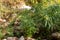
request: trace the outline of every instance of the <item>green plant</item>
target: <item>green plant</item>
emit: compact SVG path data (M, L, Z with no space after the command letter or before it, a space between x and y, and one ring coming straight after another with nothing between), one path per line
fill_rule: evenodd
M32 37L32 36L36 31L34 20L31 18L32 17L28 15L32 13L29 9L29 11L27 10L28 11L24 10L26 11L22 12L23 13L19 15L21 16L17 17L21 20L20 23L21 21L20 27L23 31L25 36L27 36Z
M34 17L36 21L34 22L39 22L45 26L43 27L47 27L49 29L53 27L55 24L56 26L56 23L58 23L60 19L60 14L59 9L60 11L60 6L59 5L55 5L49 6L49 7L44 9L43 7L42 9L42 5L41 7L39 3L36 7L35 5L35 12L34 12L36 15ZM57 25L58 25L59 24L57 24Z
M58 5L52 5L46 8L43 8L41 3L38 4L33 7L34 11L35 9L34 13L35 15L33 17L34 20L37 28L39 29L39 33L41 37L45 37L46 38L47 36L48 38L51 33L52 32L60 31L59 28L60 30L60 24L59 26L60 20L60 14L59 9L60 11L60 6ZM44 31L41 31L42 30Z
M0 9L0 14L2 16L2 18L5 18L6 20L9 20L6 23L9 22L9 25L6 27L7 35L6 36L14 36L15 35L14 32L16 33L16 36L20 37L23 34L23 36L26 36L26 37L33 37L33 35L35 36L34 34L36 33L38 34L37 37L39 40L43 38L48 38L50 36L51 33L56 31L60 31L60 5L56 4L53 3L53 5L51 5L51 4L49 5L50 2L49 0L47 1L47 0L41 0L41 1L40 0L28 0L29 3L31 3L32 9L31 10L19 10L19 9L12 9L12 8L10 8L9 4L8 7L6 7L7 5L0 4L0 7L1 9ZM0 38L4 37L5 35L3 35L1 31L2 31L2 28L0 29ZM45 4L48 4L48 5ZM2 26L5 27L5 26ZM47 6L49 6L47 7ZM15 15L15 14L17 14ZM52 0L51 0L52 1ZM46 6L46 7L45 7ZM3 15L3 16L2 15ZM4 16L5 15L5 16ZM10 16L11 16L11 17ZM8 17L8 18L7 18ZM7 18L7 19L6 18ZM1 25L0 26L1 26ZM39 36L39 37L38 37Z

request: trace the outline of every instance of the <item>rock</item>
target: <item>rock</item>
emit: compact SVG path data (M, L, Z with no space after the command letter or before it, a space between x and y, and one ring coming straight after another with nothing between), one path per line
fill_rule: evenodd
M18 40L18 38L16 37L8 37L7 40Z
M21 9L25 9L30 10L31 8L31 6L26 6L26 5L20 8Z
M60 33L56 32L54 33L52 33L52 37L56 38L60 38Z
M52 39L53 40L60 40L60 32L54 32L56 33L52 33L51 37Z
M21 40L25 40L24 36L22 36L18 39Z
M6 20L5 19L1 19L0 17L0 22L6 22Z
M28 37L27 36L26 40L36 40L34 38Z
M4 39L2 40L6 40L8 39Z

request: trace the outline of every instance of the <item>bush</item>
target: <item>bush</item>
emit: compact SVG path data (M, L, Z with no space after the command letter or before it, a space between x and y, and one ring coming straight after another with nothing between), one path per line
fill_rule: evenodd
M32 6L32 9L31 10L19 10L19 9L12 9L12 8L10 8L9 6L6 7L6 5L3 4L1 4L2 6L0 7L1 9L0 9L0 12L2 12L0 13L1 15L4 15L0 17L7 20L6 24L5 22L3 27L0 27L1 29L0 29L0 34L1 35L0 38L3 38L3 37L8 37L8 36L16 36L19 37L23 35L23 36L26 36L26 37L33 37L36 36L36 38L38 38L38 39L43 39L43 38L50 38L50 36L52 32L56 32L56 31L59 32L60 31L60 5L59 4L48 5L45 7L45 4L44 3L46 1L46 4L48 1L46 1L46 0L43 2L43 0L42 1L37 0L35 1L35 0L29 0L30 3L31 3ZM4 30L6 30L6 34L4 36L2 32L4 28ZM4 25L7 24L7 26ZM3 13L3 14L1 14L1 13ZM43 4L44 4L44 5ZM8 24L7 23L8 23ZM1 25L0 25L1 26ZM37 36L36 36L37 35Z

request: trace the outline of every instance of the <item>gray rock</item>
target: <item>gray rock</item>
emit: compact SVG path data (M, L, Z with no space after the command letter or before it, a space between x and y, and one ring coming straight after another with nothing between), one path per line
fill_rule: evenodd
M22 36L18 39L21 40L25 40L24 36Z

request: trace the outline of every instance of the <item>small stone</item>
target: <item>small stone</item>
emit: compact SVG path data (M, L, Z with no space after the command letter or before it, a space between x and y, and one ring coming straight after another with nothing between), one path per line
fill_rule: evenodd
M4 39L2 40L6 40L8 39Z
M16 37L8 37L7 40L18 40L18 38Z
M21 9L25 9L30 10L31 8L32 7L28 6L24 5L26 6L21 7Z
M5 18L3 21L4 22L6 22Z
M1 19L0 17L0 22L6 22L6 20L5 19Z
M22 36L18 39L21 40L25 40L24 37L25 36Z
M27 40L36 40L33 38L29 37L27 38L25 39Z
M54 34L53 32L51 36L54 38L60 38L60 33L59 32L55 32Z

